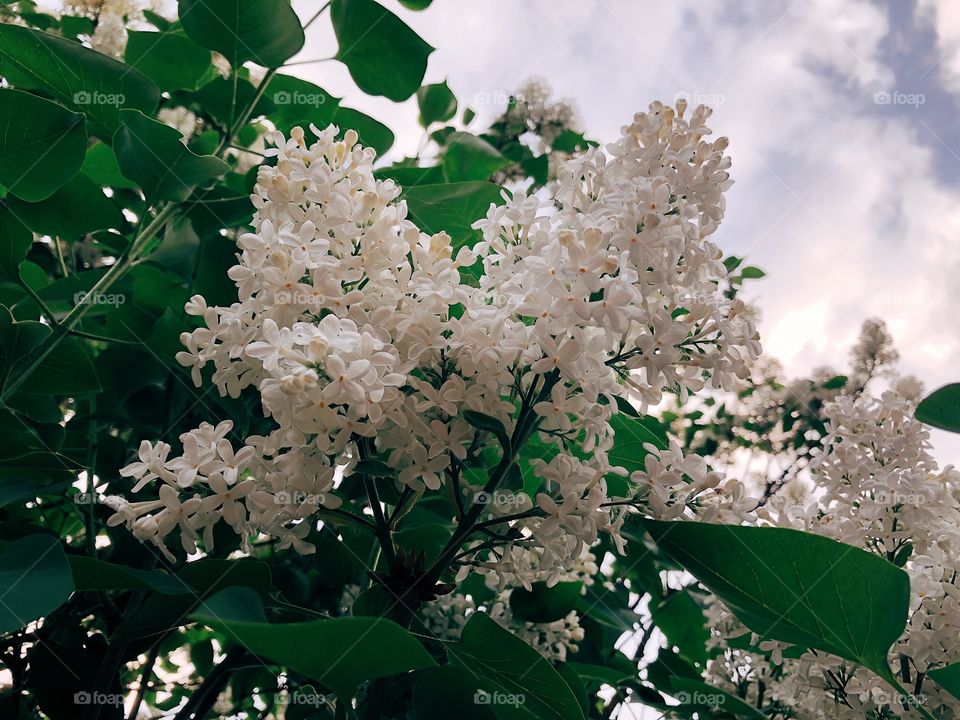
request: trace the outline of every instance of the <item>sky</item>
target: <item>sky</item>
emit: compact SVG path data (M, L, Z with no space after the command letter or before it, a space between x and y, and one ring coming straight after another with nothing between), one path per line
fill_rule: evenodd
M931 389L960 378L960 124L956 120L960 94L960 4L946 0L746 0L727 2L620 0L437 0L424 12L407 11L395 0L382 0L434 47L425 81L447 81L461 102L479 112L476 128L499 113L511 91L532 75L545 79L557 96L575 101L588 136L605 143L616 139L623 125L655 99L672 102L679 96L716 108L710 124L716 136L729 136L735 184L728 194L726 220L714 238L726 252L745 256L768 273L746 295L761 308L763 348L796 375L826 364L842 369L863 320L874 315L886 320L901 354L900 370L917 376ZM393 155L413 154L421 138L414 100L399 104L361 94L340 62L327 61L297 65L284 71L306 78L386 123L398 134ZM329 20L313 23L298 62L331 57L337 49ZM960 442L945 433L934 433L936 452L944 462L960 460ZM316 3L293 1L304 19L315 11Z

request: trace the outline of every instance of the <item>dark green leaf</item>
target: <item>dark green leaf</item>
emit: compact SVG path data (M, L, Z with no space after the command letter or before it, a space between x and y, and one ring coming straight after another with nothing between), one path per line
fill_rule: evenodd
M16 283L20 281L19 266L25 259L33 240L31 232L11 213L3 208L0 212L0 279Z
M680 707L701 713L706 711L712 713L706 717L716 716L754 719L761 720L766 717L763 713L734 695L700 681L675 676L671 681L672 690L668 691L680 702Z
M443 166L446 177L450 182L481 181L488 180L499 170L511 164L511 160L503 155L486 141L468 132L454 132L448 137L443 159Z
M340 138L347 129L353 129L358 133L361 144L375 149L379 155L385 154L393 145L395 138L394 133L385 125L379 121L361 112L351 108L340 106L336 110L331 121L340 128Z
M532 584L532 589L528 591L522 587L515 588L510 594L510 606L514 614L524 620L537 623L547 623L562 619L574 609L581 595L582 583L578 582L560 582L549 588L545 582L537 582Z
M927 670L927 675L941 687L956 698L960 700L960 663L955 663L945 667Z
M339 47L336 58L345 64L358 87L367 94L384 96L398 102L409 98L420 86L426 70L427 58L434 49L391 12L373 0L333 0L330 12Z
M70 40L18 26L0 24L0 75L6 76L13 84L26 89L44 87L63 102L84 112L88 118L111 134L120 125L119 114L120 108L134 108L150 114L155 110L161 93L154 83L128 66Z
M503 693L516 699L523 698L522 709L541 719L583 720L583 714L575 696L567 684L550 663L526 643L481 612L472 614L463 629L460 641L448 647L452 664L475 674L478 686L488 693Z
M960 434L960 383L953 383L942 387L936 390L923 399L918 405L915 415L918 420L929 425Z
M415 638L406 630L393 621L384 618L346 617L299 623L273 624L227 620L201 610L194 617L206 624L225 633L230 639L238 641L256 654L301 673L346 696L364 681L433 666L435 662Z
M195 186L223 175L230 168L217 157L196 155L183 145L180 133L173 129L136 111L124 110L121 114L123 126L118 130L113 142L120 168L124 175L140 185L148 202L163 200L183 201L189 196Z
M491 705L476 701L484 699L483 693L478 691L478 684L476 678L466 670L451 666L442 666L428 669L420 673L413 687L413 705L417 720L433 720L444 717L455 717L459 720L495 720L496 716Z
M208 0L179 0L179 16L185 32L200 46L221 52L235 69L248 60L268 68L277 68L303 48L304 34L299 19L287 0L239 0L212 2Z
M182 90L196 90L207 80L212 78L213 69L210 51L198 45L185 35L179 32L159 32L129 31L125 55L125 59L128 64L152 80L165 91Z
M12 194L26 201L37 201L46 199L75 175L83 162L87 139L83 115L70 111L58 104L22 91L10 89L0 89L0 182Z
M457 100L445 81L440 83L425 85L418 89L416 94L419 111L419 122L425 128L436 122L445 122L453 118L457 110Z
M79 555L72 555L68 557L76 589L80 591L99 590L106 591L140 589L154 590L160 593L175 595L192 594L193 590L182 581L162 571L154 570L147 571L106 562L95 558Z
M45 535L29 535L7 545L0 552L0 635L20 629L30 622L50 613L66 601L74 589L70 568L58 538Z
M502 188L492 183L482 182L421 185L405 188L402 197L407 200L409 218L425 232L431 234L447 232L451 237L456 248L465 245L472 246L479 238L479 232L469 227L476 221L485 217L490 204L503 205Z
M120 170L116 155L112 147L104 142L98 142L87 149L85 158L80 171L98 185L105 187L110 187L118 189L134 189L138 187L136 183L124 177Z
M687 522L666 522L647 520L643 523L662 551L695 575L701 583L723 600L738 619L762 637L829 652L863 665L887 679L892 677L886 661L890 647L904 631L909 600L909 582L907 574L877 555L824 537L790 529L746 527Z
M105 196L101 188L83 173L78 173L50 197L39 202L29 203L13 198L7 198L10 209L36 234L55 236L70 241L97 230L121 227L124 221L123 216L115 204Z

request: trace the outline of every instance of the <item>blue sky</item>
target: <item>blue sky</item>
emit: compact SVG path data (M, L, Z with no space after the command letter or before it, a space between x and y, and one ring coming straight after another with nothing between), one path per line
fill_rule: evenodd
M427 81L447 80L462 102L475 107L483 121L496 115L509 92L532 74L546 79L559 96L575 100L589 135L605 142L616 138L622 125L656 98L671 101L679 94L711 101L717 108L711 124L716 134L730 137L736 184L728 195L728 218L716 237L727 252L746 255L769 274L750 291L763 313L764 348L797 374L823 364L841 366L864 318L878 315L888 322L902 356L901 369L919 376L931 388L960 377L960 124L956 120L960 91L960 4L930 0L747 0L736 2L605 0L473 0L469 3L439 0L421 14L405 10L394 0L383 0L434 46ZM421 137L414 101L399 105L360 94L339 62L322 62L289 68L389 124L399 134L394 153L413 153ZM327 22L312 25L300 61L332 56L337 45ZM960 457L960 445L937 436L938 453L946 460ZM295 0L295 7L307 17L316 4Z

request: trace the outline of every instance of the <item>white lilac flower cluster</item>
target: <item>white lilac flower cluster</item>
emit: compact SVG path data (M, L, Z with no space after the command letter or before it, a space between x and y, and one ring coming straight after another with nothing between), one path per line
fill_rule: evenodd
M940 470L929 451L929 432L912 415L923 389L914 378L901 378L880 396L843 394L825 409L828 433L805 490L795 481L757 513L759 521L812 532L864 548L902 565L910 577L911 599L907 629L891 652L891 667L919 699L901 698L873 673L834 657L808 651L799 658L783 658L782 648L760 644L764 653L727 649L710 666L711 679L729 686L752 687L755 694L758 680L763 682L768 698L773 698L802 718L871 718L885 707L912 718L911 703L922 701L925 709L942 718L960 715L960 704L923 677L927 670L960 660L960 533L960 474L950 466ZM719 603L711 608L710 617L717 642L746 632Z
M724 190L730 185L726 138L707 143L709 110L700 106L689 118L682 103L675 109L656 103L634 120L605 152L597 147L562 165L554 195L543 199L518 192L475 224L484 237L475 247L455 247L447 233L425 234L410 220L396 183L373 177L374 151L359 146L352 130L339 142L335 126L317 131L312 142L296 127L289 139L276 132L254 189L254 231L239 236L239 264L228 272L238 287L238 301L227 307L211 307L198 295L186 307L203 325L181 338L187 349L176 356L200 385L207 367L221 393L234 397L252 385L277 428L236 450L226 438L231 425L205 426L181 436L183 452L172 458L167 444L143 442L139 460L121 471L137 480L135 491L159 485L159 500L131 503L114 497L115 523L126 522L138 538L163 546L166 535L178 525L183 547L192 552L200 535L209 548L212 526L222 518L245 540L265 532L304 553L317 508L339 506L334 480L373 454L391 467L402 486L431 492L451 483L459 494L463 465L502 451L502 439L468 422L469 410L499 421L512 438L511 453L537 437L554 455L532 465L543 484L533 500L537 516L512 521L531 551L519 558L477 550L468 562L493 562L529 581L561 572L605 531L619 544L625 506L610 504L606 476L626 473L607 460L614 439L609 420L628 393L645 409L670 389L685 396L706 386L729 387L760 351L756 330L739 301L729 301L717 287L726 273L719 250L709 239L724 215ZM688 467L671 453L669 472Z
M509 123L518 125L539 137L545 145L545 149L550 147L559 134L567 130L578 132L582 129L576 108L570 101L553 99L551 86L543 78L530 78L513 93L513 101L506 111L505 120Z
M157 0L85 0L64 0L63 14L85 17L95 20L95 30L90 36L82 38L94 49L103 54L119 59L123 57L128 39L128 30L146 25L144 10L151 10L159 14L163 4Z
M563 617L553 621L537 623L516 617L511 607L510 598L517 588L502 588L502 578L488 573L485 578L489 588L497 592L491 601L479 605L471 595L458 592L440 597L435 601L424 605L421 611L421 618L425 627L438 639L457 640L470 614L480 609L486 611L491 618L523 640L549 660L563 662L569 655L578 651L578 643L584 639L584 631L580 624L580 616L576 610L572 610ZM581 594L586 594L593 583L598 572L596 557L590 552L585 550L570 562L568 570L557 574L553 582L582 582Z

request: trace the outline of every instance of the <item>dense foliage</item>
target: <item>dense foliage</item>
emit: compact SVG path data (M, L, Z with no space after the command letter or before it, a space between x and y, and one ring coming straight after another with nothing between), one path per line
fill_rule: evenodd
M303 22L285 0L180 0L175 20L132 0L70 0L55 14L22 0L0 5L0 537L0 713L10 718L545 718L577 720L629 716L634 705L685 718L956 717L960 712L960 474L933 461L925 424L960 432L960 385L945 386L923 400L920 381L896 374L897 353L882 321L868 320L847 372L827 368L793 381L761 353L755 310L741 298L743 285L764 275L714 244L731 180L727 138L712 139L709 108L654 102L605 147L585 136L574 107L534 80L517 89L487 128L444 82L423 84L432 46L375 0L332 0ZM424 139L415 158L392 159L389 127L285 69L318 22L332 22L340 61L363 93L416 102ZM401 0L405 12L429 11L430 0Z

